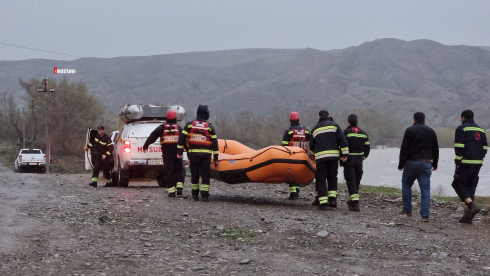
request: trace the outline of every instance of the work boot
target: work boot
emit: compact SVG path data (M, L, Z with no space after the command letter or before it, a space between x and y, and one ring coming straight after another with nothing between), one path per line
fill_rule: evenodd
M111 183L107 183L102 187L116 187Z
M403 210L399 212L399 215L410 217L412 216L412 212L410 211L403 211Z
M181 197L183 193L183 189L181 188L177 188L177 196L180 197Z
M91 182L90 184L89 182L89 186L91 186L95 188L97 187L97 182Z
M290 193L290 195L289 200L294 200L299 199L299 193L297 192L293 192L295 193Z
M349 211L358 212L360 212L360 208L359 201L349 201Z
M201 198L203 202L209 202L209 196L207 195L201 195Z
M198 195L192 195L192 199L195 201L199 201Z
M465 212L463 216L460 218L459 223L463 223L472 224L472 219L471 221L468 217L468 213Z
M469 220L473 220L477 213L478 214L481 210L482 209L478 207L474 201L473 201L468 204L468 213L467 211L468 218Z
M320 205L319 209L324 211L325 210L333 210L333 208L328 205L330 204L318 204Z
M176 197L176 193L174 192L172 193L168 193L168 197Z
M423 216L422 219L423 222L429 222L430 220L429 221L429 216Z
M318 197L316 197L312 204L312 206L319 206L320 204Z
M328 203L329 207L333 208L337 208L337 203L336 198L332 197L329 197L328 199Z

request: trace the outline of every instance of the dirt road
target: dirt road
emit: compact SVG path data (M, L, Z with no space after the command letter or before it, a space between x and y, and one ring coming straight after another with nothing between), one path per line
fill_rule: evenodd
M246 184L242 185L229 185L217 182L212 183L210 203L194 202L190 199L167 198L165 189L157 188L155 182L140 181L128 188L92 188L88 186L89 175L62 175L16 174L0 165L0 275L490 275L490 216L478 216L474 225L459 225L457 219L461 213L456 204L440 203L432 205L431 223L423 223L418 216L407 218L396 216L401 204L394 198L370 194L361 194L362 213L347 212L347 206L343 203L335 211L320 211L311 206L313 186L301 189L302 199L294 202L287 200L287 185ZM190 195L188 178L186 184L186 195ZM348 197L341 193L342 202Z

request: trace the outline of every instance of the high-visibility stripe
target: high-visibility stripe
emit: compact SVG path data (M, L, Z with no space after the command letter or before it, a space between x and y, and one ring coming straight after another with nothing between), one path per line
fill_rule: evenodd
M291 186L290 188L289 186L290 193L294 193L298 191L296 190L300 188L297 186Z
M93 146L90 142L89 145L88 143L89 147L93 147Z
M289 131L288 133L289 135L294 133L292 132L294 131Z
M354 153L350 152L349 155L364 155L364 152L358 153Z
M93 177L92 180L93 182L97 182L98 181L98 177Z
M211 150L201 149L189 149L189 151L187 152L192 153L211 153Z
M318 193L319 192L315 191L315 197L318 197Z
M208 131L210 131L211 133L212 129L211 127L210 127L208 127Z
M177 148L180 149L184 147L183 145L177 145Z
M352 201L359 201L359 194L354 194L350 195L349 199Z
M182 134L187 135L188 135L188 132L184 130L182 130Z
M106 179L106 183L109 184L111 184L111 179Z
M94 138L94 139L97 143L99 140L100 139Z
M340 151L338 150L326 150L328 151L323 151L316 153L315 152L315 156L319 156L327 154L335 154L339 155L340 153Z
M474 131L485 132L484 129L476 127L466 127L462 130L467 131Z
M213 135L212 134L211 139L216 138L217 138L217 135Z
M111 153L107 151L107 153L106 151L107 155L111 155Z
M287 141L282 141L283 146L284 145L288 145L290 143Z
M354 137L363 138L367 138L367 135L363 134L350 133L346 135L348 136L346 137Z
M177 182L177 183L176 187L179 188L184 188L184 183L182 182Z
M191 184L191 189L194 190L199 190L199 184Z
M313 132L313 136L316 137L316 135L323 133L330 132L335 132L337 131L337 127L335 126L324 126L326 127L322 127L317 129Z
M486 150L489 148L487 146L483 146L483 149Z
M331 197L336 198L337 196L337 191L328 191L328 197Z
M310 134L310 131L306 130L305 131L306 134Z
M111 143L108 144L108 146L113 145L112 141Z
M175 191L175 187L170 187L172 188L168 188L167 191L169 193L174 193Z
M462 156L456 156L455 159L458 160L462 160Z
M100 141L99 140L99 144L104 145L104 146L108 144L107 143Z
M193 126L194 125L190 124L186 126L189 128L192 128Z
M483 163L483 160L468 160L462 159L462 161L461 162L465 164L477 164L479 165Z
M349 154L349 148L347 147L339 149L341 150L342 154Z
M324 204L328 203L328 197L319 197L318 199L320 203L320 204Z
M465 144L457 143L455 143L454 146L456 148L464 148L465 146Z
M205 184L201 184L201 191L208 191L208 193L210 189L210 185Z
M366 145L370 145L370 141L366 141L365 144Z

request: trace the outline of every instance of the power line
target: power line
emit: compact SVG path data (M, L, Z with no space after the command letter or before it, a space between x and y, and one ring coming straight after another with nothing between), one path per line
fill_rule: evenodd
M43 52L55 54L69 56L73 57L82 58L81 56L74 55L61 53L57 52L44 50L40 49L27 47L23 46L16 45L0 42L1 45L3 45L20 48L26 49Z

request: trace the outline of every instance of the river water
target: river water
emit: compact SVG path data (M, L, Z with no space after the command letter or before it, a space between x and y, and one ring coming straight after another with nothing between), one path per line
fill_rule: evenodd
M364 172L361 184L365 185L394 187L401 188L401 182L402 172L398 171L399 148L388 148L386 149L372 149L369 158L364 161ZM432 173L431 184L432 195L456 196L454 190L451 186L455 169L454 158L454 149L450 148L442 148L440 151L440 157L438 169ZM490 169L488 161L484 161L482 168L479 175L480 179L476 193L477 196L490 196ZM342 167L339 171L339 182L345 182ZM414 185L414 189L418 187L417 180Z

